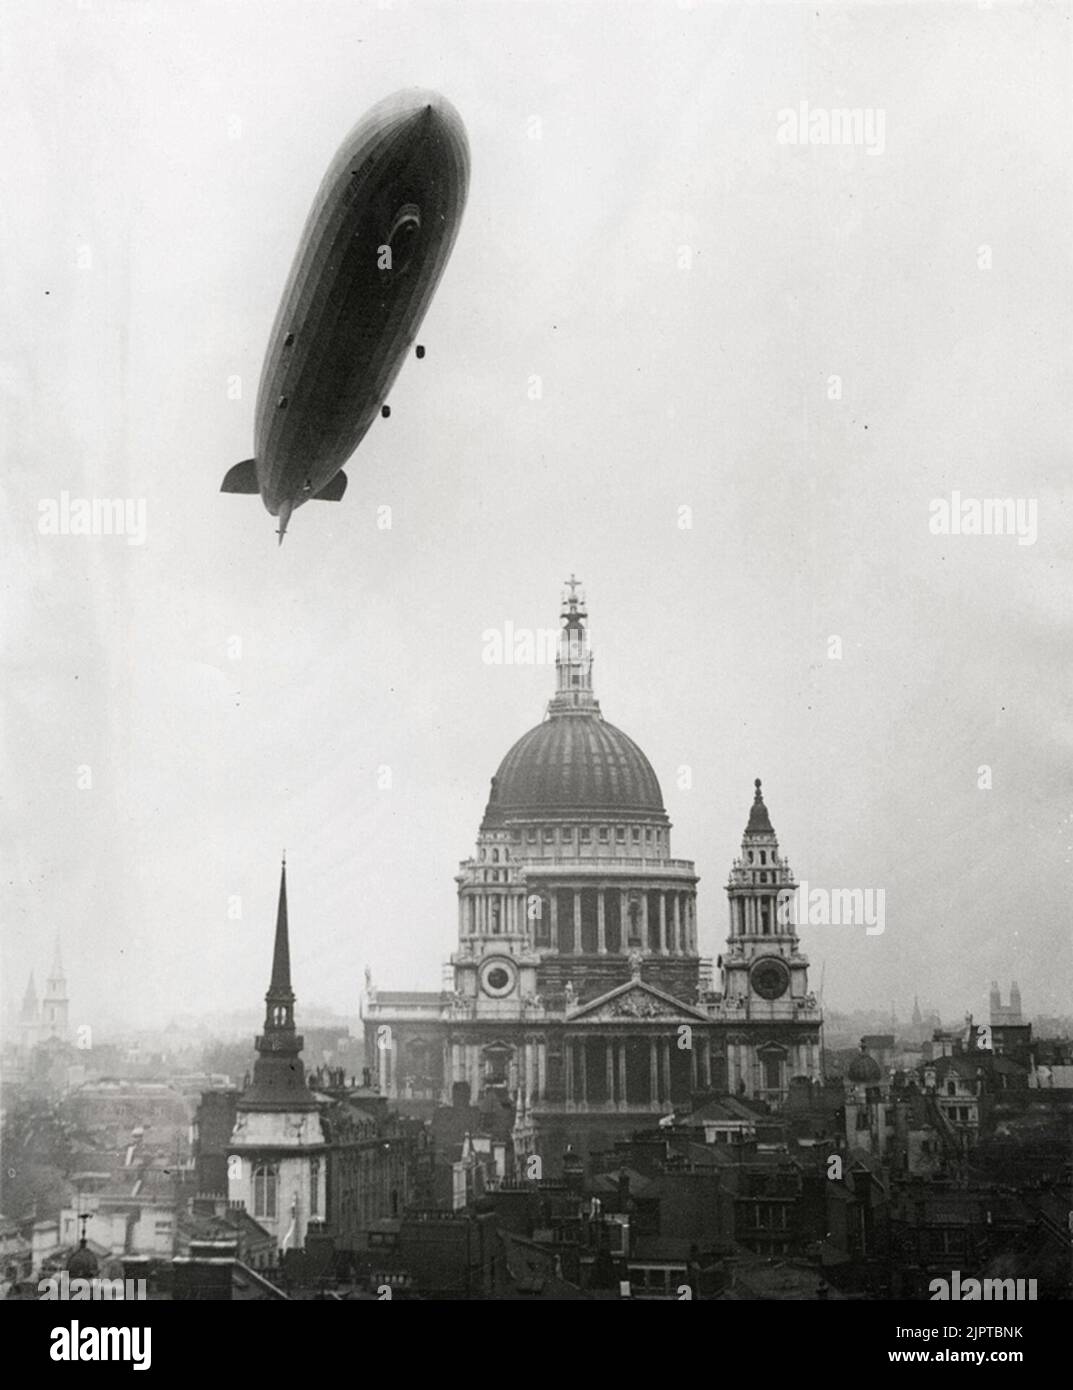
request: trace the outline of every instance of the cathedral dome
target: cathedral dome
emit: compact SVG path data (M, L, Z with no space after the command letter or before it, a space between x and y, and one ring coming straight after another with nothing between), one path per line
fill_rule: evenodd
M664 819L665 813L660 785L648 759L634 741L595 712L557 712L522 736L503 758L493 782L485 817L486 823L516 814L536 816L591 813L639 815Z
M485 828L500 826L506 818L613 817L622 816L667 822L659 782L646 756L627 735L603 719L592 685L592 657L588 637L586 608L577 593L578 581L571 576L563 602L560 637L556 660L556 693L549 703L546 719L521 737L505 755L493 780L483 824Z

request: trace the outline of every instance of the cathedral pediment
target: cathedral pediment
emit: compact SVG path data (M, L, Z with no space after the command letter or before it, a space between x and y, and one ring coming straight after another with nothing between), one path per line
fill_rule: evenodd
M632 980L574 1010L567 1016L570 1023L596 1023L657 1020L663 1022L691 1023L708 1021L708 1016L696 1007L679 1000L662 990L641 981Z

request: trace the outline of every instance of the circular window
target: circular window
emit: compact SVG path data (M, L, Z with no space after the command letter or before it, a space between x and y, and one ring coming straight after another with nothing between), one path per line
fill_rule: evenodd
M489 971L486 978L488 986L494 990L500 990L506 987L510 983L510 978L509 974L505 968L497 966Z

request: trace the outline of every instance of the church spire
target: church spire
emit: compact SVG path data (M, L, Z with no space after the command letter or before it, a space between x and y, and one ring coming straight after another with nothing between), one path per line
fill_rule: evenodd
M267 999L271 1000L274 995L286 996L293 1002L294 994L291 986L286 883L286 860L284 852L282 860L280 885L277 912L272 973Z
M26 1022L31 1021L36 1022L38 1015L38 1005L34 975L31 969L24 995L21 1010L21 1020Z
M557 693L549 703L548 714L555 715L576 712L599 715L599 706L593 694L592 679L592 658L588 633L588 617L584 595L577 593L581 583L572 573L564 587L561 602L560 623L561 627L556 662Z
M295 995L291 984L286 872L285 856L282 863L270 983L265 996L266 1006L264 1032L254 1040L258 1058L254 1065L252 1084L240 1098L240 1108L250 1109L273 1108L297 1109L314 1108L315 1102L306 1085L301 1053L305 1040L296 1032L294 1018Z

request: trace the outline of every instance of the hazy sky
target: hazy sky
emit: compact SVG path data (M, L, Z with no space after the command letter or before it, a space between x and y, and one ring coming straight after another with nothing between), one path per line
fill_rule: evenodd
M801 934L831 1008L933 1002L949 1016L985 1008L990 979L1019 979L1029 1012L1071 1011L1070 411L1070 14L1067 6L416 3L9 3L3 9L2 408L4 1001L11 1006L61 930L76 1024L257 1005L268 981L280 848L288 849L293 965L299 1003L355 1012L366 962L384 987L436 987L456 934L454 872L469 853L499 758L544 712L553 672L483 663L486 628L555 626L562 579L573 569L586 581L603 714L641 744L661 779L677 854L697 860L702 951L715 956L726 934L725 882L759 774L784 853L810 885L884 888L886 931L814 926ZM473 176L462 231L421 334L428 356L405 364L390 403L350 464L346 500L299 511L281 550L259 499L218 494L223 471L252 452L255 391L272 320L315 188L348 128L383 94L419 84L449 96L469 130ZM147 540L39 534L40 502L70 496L145 499ZM1039 537L932 535L928 503L951 495L1036 499ZM779 112L802 103L883 112L884 148L779 143Z

